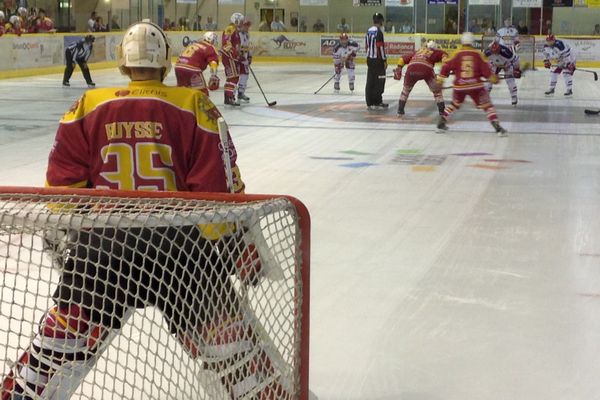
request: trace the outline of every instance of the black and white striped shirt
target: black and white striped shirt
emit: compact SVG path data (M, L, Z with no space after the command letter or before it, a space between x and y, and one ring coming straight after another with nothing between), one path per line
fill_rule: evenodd
M80 62L87 62L90 57L92 52L93 44L85 41L85 38L71 44L67 46L66 51L70 53L73 60Z
M376 24L368 29L365 40L367 56L367 58L377 59L381 59L386 60L386 56L384 46L384 37L383 33L380 28Z

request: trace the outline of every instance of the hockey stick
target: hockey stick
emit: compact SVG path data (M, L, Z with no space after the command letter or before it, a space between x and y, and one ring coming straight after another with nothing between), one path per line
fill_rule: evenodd
M248 67L254 79L264 98L266 102L269 107L276 105L278 103L275 101L269 102L258 80L257 79L255 74L253 70L249 65Z
M592 73L594 77L594 81L598 81L598 75L596 71L589 70L577 68L576 69L575 71L580 71L585 72Z
M599 115L600 113L600 109L598 110L585 109L584 112L587 115Z
M318 90L313 93L316 94L322 90L335 76L337 74L333 74Z

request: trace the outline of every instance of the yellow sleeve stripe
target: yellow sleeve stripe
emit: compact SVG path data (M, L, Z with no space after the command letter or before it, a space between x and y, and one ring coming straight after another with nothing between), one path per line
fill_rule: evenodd
M72 184L64 186L51 185L46 179L45 183L45 187L54 187L61 188L59 187L72 188L86 188L88 184L88 181L86 180L82 181Z

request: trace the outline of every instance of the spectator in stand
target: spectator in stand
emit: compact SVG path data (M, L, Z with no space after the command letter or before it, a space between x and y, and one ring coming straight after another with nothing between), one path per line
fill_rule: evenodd
M163 24L163 30L165 31L170 30L171 22L169 18L165 18Z
M342 17L340 22L337 26L337 32L340 33L346 33L350 32L350 27L346 22L346 18Z
M207 17L207 22L205 26L205 30L208 31L213 31L217 30L217 24L213 22L213 18L210 16Z
M38 12L38 16L35 21L36 22L32 25L32 29L34 33L52 33L57 31L54 26L54 22L49 17L48 18L44 9L40 8Z
M258 30L262 32L266 32L271 31L270 24L267 20L263 20L259 23Z
M325 27L321 19L317 19L314 25L313 26L313 31L316 32L325 32Z
M121 30L121 28L118 22L118 14L117 16L116 14L112 16L110 26L111 31L116 31Z
M94 30L96 32L107 32L108 30L106 23L105 25L101 16L97 16L96 19Z
M413 29L411 24L409 21L405 21L402 26L401 31L403 33L412 33L413 31Z
M479 33L482 31L481 27L478 23L477 19L473 18L468 28L468 31L474 33Z
M594 28L594 32L593 30L592 35L596 36L600 36L600 24L595 24Z
M97 14L94 10L90 15L90 19L89 17L87 24L88 24L88 31L90 32L94 32L95 30L96 24L96 20Z
M192 30L196 31L200 31L202 30L201 19L202 19L201 15L196 15L196 16L193 23Z
M303 19L300 20L299 28L299 32L307 32L307 28L306 21Z
M275 14L274 19L271 23L271 31L276 32L283 32L287 31L287 29L283 22L282 22L277 14L276 16Z
M518 33L521 34L525 34L525 35L529 34L528 28L526 24L525 24L523 20L521 20L518 22L517 29Z

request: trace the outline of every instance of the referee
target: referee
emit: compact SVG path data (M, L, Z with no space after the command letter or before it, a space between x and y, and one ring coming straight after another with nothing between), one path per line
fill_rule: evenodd
M366 36L367 64L367 78L365 90L366 104L370 110L379 110L388 108L388 104L383 102L382 96L385 86L385 77L387 66L387 60L384 47L384 40L383 29L384 17L380 12L373 15L373 26L368 29Z

